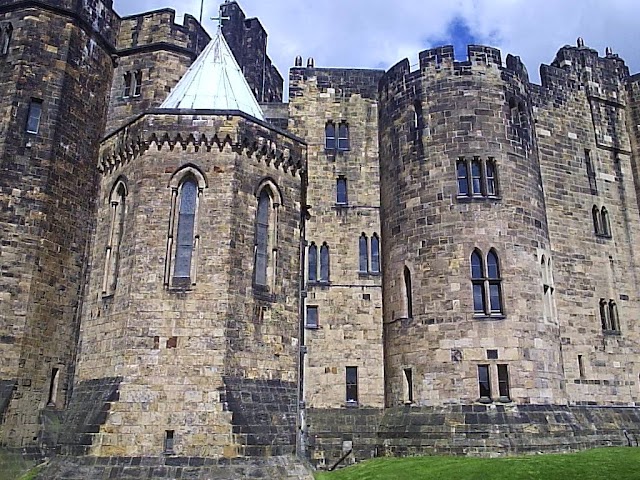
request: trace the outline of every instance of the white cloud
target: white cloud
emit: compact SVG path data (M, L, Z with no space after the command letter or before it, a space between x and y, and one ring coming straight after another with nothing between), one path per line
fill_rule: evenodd
M636 0L527 0L455 0L451 1L397 0L393 2L374 0L326 0L322 2L299 0L239 0L240 4L248 17L258 17L269 34L269 54L285 77L296 55L315 58L317 66L375 68L382 65L386 68L408 56L411 63L416 63L418 51L434 46L425 39L446 38L448 24L455 18L464 19L479 42L501 48L505 57L508 52L523 58L533 80L537 81L540 63L550 63L561 46L574 43L578 36L584 37L586 44L602 53L608 45L627 62L632 73L640 71L640 29L636 27L640 14L640 3ZM171 6L172 0L114 0L115 9L122 15ZM200 0L174 1L177 14L190 13L197 17L200 10ZM208 1L205 7L205 19L217 15L218 4ZM213 22L206 20L205 24L209 30L215 28Z

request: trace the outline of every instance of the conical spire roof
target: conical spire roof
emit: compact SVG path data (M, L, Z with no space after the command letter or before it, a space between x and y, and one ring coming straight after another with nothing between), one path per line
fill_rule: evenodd
M216 35L202 52L159 108L239 110L263 121L264 115L226 41L219 27Z

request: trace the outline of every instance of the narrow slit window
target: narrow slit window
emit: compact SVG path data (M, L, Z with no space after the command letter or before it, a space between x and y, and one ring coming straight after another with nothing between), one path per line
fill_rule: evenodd
M107 296L114 294L116 287L120 262L120 252L124 229L125 211L125 202L127 191L125 183L121 180L116 183L110 196L111 220L108 241L105 250L105 261L103 285L102 293Z
M404 368L404 379L405 393L404 397L405 399L405 403L409 403L409 404L414 402L413 389L413 377L411 368Z
M329 260L330 260L329 253L329 248L326 242L324 242L320 250L320 281L325 283L329 282L330 267Z
M482 191L482 165L481 161L476 157L471 163L472 181L472 194L475 196L481 196L483 192Z
M363 232L359 238L359 272L364 273L368 272L368 240L366 234Z
M584 379L585 377L585 372L584 367L583 356L582 355L578 355L577 360L578 358L578 363L579 375L580 379Z
M47 405L50 406L55 406L57 399L57 395L59 384L59 378L60 370L57 368L53 368L51 374L48 398Z
M136 71L134 74L133 79L134 83L133 88L133 97L137 97L141 95L142 85L142 71Z
M131 96L131 88L133 80L132 77L133 77L131 72L126 72L124 75L124 81L123 98L127 98Z
M596 235L601 235L602 233L602 225L601 221L600 212L597 206L595 204L592 208L592 218L594 227L594 231Z
M605 330L610 330L609 313L607 303L605 299L600 299L599 306L601 326L602 330L607 331Z
M41 120L42 110L42 106L43 102L39 99L31 99L29 107L27 124L26 129L27 133L38 134Z
M486 161L486 194L489 196L495 196L497 193L497 186L496 179L495 164L493 160Z
M11 23L3 23L1 29L0 50L2 55L7 55L9 51L13 33L13 28Z
M466 161L462 160L457 160L457 174L458 190L458 194L462 196L469 196L468 174L468 170Z
M309 247L308 256L308 282L316 282L317 280L318 255L318 250L316 244L312 242Z
M261 192L259 197L256 223L255 256L255 263L254 267L255 271L254 277L256 285L267 286L267 270L269 242L269 221L271 201L268 191L265 187Z
M170 454L174 452L174 430L167 430L165 431L164 452Z
M405 296L405 300L406 318L413 318L412 292L412 284L411 273L408 267L406 265L404 268L404 276Z
M487 256L487 273L489 289L490 311L491 314L502 314L502 305L501 284L499 264L497 254L491 250Z
M612 331L620 332L617 304L613 300L609 300L609 315L610 327Z
M357 404L358 400L358 368L354 366L346 366L346 402L349 404Z
M473 309L475 314L485 314L486 309L485 305L484 278L484 270L482 256L479 251L473 251L471 258L471 271L473 295Z
M601 227L602 235L609 238L612 236L611 233L611 228L609 219L609 215L607 209L604 207L602 207L601 212Z
M318 306L307 306L306 309L305 328L316 329L319 327L318 314Z
M375 232L371 238L371 273L380 273L380 241L378 236Z

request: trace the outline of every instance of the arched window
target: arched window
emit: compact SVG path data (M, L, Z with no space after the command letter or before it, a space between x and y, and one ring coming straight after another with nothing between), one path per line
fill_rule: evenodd
M197 211L199 207L201 193L207 185L203 175L198 169L191 166L185 166L175 173L169 183L171 190L171 208L167 241L167 253L165 265L165 286L182 289L187 288L196 283L197 261L196 261L199 243Z
M3 56L8 54L13 32L13 28L11 23L2 23L0 29L0 52Z
M463 196L469 196L469 176L468 172L467 163L464 159L459 159L456 167L457 171L458 195Z
M514 98L510 98L509 103L509 112L513 126L517 127L520 126L520 119L517 102Z
M324 242L321 247L320 252L320 282L329 282L330 267L329 258L329 248L326 242Z
M375 232L371 238L371 273L380 273L380 241L378 236Z
M602 229L601 234L606 237L611 237L611 229L608 212L606 208L602 206L601 213L601 225Z
M412 286L411 273L408 267L406 265L404 268L404 278L405 294L405 298L406 318L413 318L412 297Z
M600 299L599 306L601 325L602 330L609 330L609 314L608 307L607 303L605 299Z
M130 73L129 71L124 73L124 83L123 98L127 98L131 96L131 88L133 80L133 76L131 72Z
M617 306L613 300L609 300L609 311L610 329L619 333L620 329Z
M333 122L327 122L325 126L325 150L336 150L336 131L335 126Z
M549 319L551 315L550 313L549 294L549 289L550 287L547 272L547 266L546 259L544 255L542 255L541 262L541 269L543 288L543 316L545 320Z
M317 280L318 253L316 243L312 242L309 247L308 256L308 282L316 282Z
M419 100L415 100L413 104L413 122L412 129L418 133L423 127L423 119L422 104Z
M479 158L476 157L471 163L472 182L472 193L474 196L478 196L482 195L482 164Z
M198 186L195 178L188 176L182 182L179 193L180 199L178 214L178 218L176 240L176 247L174 273L174 279L179 283L186 283L182 279L190 280L192 256L195 242L194 235L196 207L198 192Z
M350 148L349 128L346 122L340 122L338 129L338 149L343 151L351 149Z
M489 294L490 314L502 314L502 305L501 282L498 256L492 249L487 256L487 277L489 289Z
M368 273L368 242L366 234L363 232L359 239L359 273Z
M602 231L601 225L600 212L597 206L595 204L592 209L592 218L594 226L594 230L596 235L600 235Z
M256 285L267 286L267 274L269 251L269 222L271 202L271 198L267 188L263 188L258 198L258 205L256 221L255 236L255 250L254 273L254 281Z
M113 295L116 288L120 257L120 248L124 229L125 209L125 199L127 195L127 188L124 180L118 180L115 184L109 197L111 215L110 216L110 228L106 247L105 260L102 294L106 296Z
M474 251L471 256L471 274L473 294L473 309L475 314L486 314L486 303L484 269L481 251L475 250Z

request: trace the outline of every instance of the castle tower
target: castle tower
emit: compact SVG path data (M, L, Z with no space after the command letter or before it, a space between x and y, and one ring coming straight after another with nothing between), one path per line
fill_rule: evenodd
M84 308L74 398L69 408L67 432L62 440L67 452L88 452L101 456L160 456L164 454L209 457L265 456L291 453L295 447L298 357L301 212L305 181L305 146L299 139L260 120L260 110L219 29L216 35L159 109L147 112L104 140L101 148L98 217L91 258L92 269Z
M2 120L0 124L0 261L2 268L0 279L0 442L16 448L45 444L44 431L48 418L57 415L68 399L80 309L79 301L85 282L87 244L93 226L94 198L98 182L95 167L98 141L103 133L107 106L108 87L113 71L111 56L119 19L111 9L111 0L14 2L0 1L0 27L3 36L0 64Z
M420 69L412 72L406 59L389 70L380 82L380 123L381 219L383 227L383 279L386 397L387 407L405 404L428 406L484 404L504 405L564 403L558 322L552 307L546 308L538 287L542 281L541 258L549 256L550 246L537 150L535 145L526 71L513 57L504 68L498 49L471 45L467 62L455 62L452 46L420 52Z

